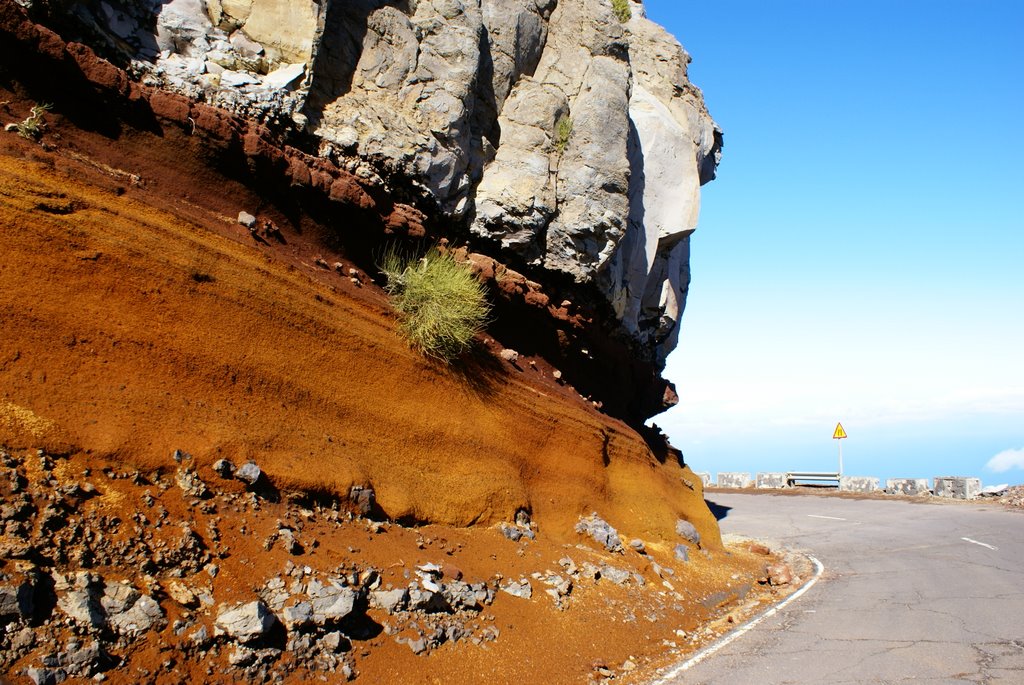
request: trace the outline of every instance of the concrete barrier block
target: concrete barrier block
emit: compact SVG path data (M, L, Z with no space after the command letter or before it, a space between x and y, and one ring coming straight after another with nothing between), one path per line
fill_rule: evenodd
M760 472L756 474L756 487L760 489L777 489L786 487L787 483L787 474L774 472Z
M931 494L930 492L927 479L923 479L902 478L900 479L886 479L886 491L890 494L894 494L915 496Z
M712 485L711 478L711 474L707 472L696 472L695 474L700 478L702 482L704 487L706 488Z
M843 476L840 480L840 484L839 488L841 491L854 492L873 492L879 490L879 478L869 477Z
M946 477L934 477L934 494L937 496L958 499L974 499L980 495L981 487L981 482L979 478L946 476Z
M750 473L738 472L719 472L717 476L717 481L718 487L727 488L746 488L752 486L752 481Z

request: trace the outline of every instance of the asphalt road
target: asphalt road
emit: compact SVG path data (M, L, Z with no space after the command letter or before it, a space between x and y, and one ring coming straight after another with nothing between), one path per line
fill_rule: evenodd
M749 684L928 683L1024 684L1024 512L1009 511L990 504L922 504L900 501L853 500L830 497L707 492L707 499L720 514L722 531L767 540L773 545L803 551L816 557L825 567L820 579L806 593L702 661L661 681L664 685Z

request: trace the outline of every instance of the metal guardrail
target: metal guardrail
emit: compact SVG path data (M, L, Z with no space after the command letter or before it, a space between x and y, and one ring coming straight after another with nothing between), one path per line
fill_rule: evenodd
M835 482L838 487L841 481L841 474L832 472L786 472L786 482L787 486L793 486L799 481Z

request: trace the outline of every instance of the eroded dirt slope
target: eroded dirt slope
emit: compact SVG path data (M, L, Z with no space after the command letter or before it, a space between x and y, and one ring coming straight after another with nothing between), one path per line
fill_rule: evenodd
M0 161L0 236L5 252L0 278L0 366L7 442L12 446L38 446L112 456L147 468L162 464L173 449L187 450L203 465L223 456L239 462L255 458L282 488L311 488L343 494L354 484L373 485L388 517L449 524L492 523L526 507L555 536L564 537L580 514L596 508L631 534L667 537L677 517L691 518L709 541L717 536L694 478L671 459L660 464L633 430L603 416L524 361L518 369L489 356L456 374L407 348L382 297L347 295L356 285L339 274L274 258L273 246L241 244L223 233L249 234L225 217L207 213L208 227L121 193L88 185L46 163L4 156Z

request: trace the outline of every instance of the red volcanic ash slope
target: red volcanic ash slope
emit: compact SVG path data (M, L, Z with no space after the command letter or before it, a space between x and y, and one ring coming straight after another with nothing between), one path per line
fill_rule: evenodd
M273 247L242 245L200 225L115 192L88 186L45 165L6 157L0 160L0 238L6 251L0 278L3 335L0 352L7 443L14 447L44 446L108 456L148 468L163 464L174 449L189 451L204 466L223 456L238 462L254 458L281 488L347 493L351 485L373 485L383 511L391 518L459 525L496 522L525 507L553 535L566 536L579 515L597 509L630 534L669 537L677 517L691 518L709 542L717 533L697 490L682 485L695 478L673 460L659 464L639 435L562 391L543 371L492 362L457 374L416 354L400 337L383 300L349 297L352 282L326 270L316 274L273 258ZM230 223L211 214L208 220L221 232L236 230Z

